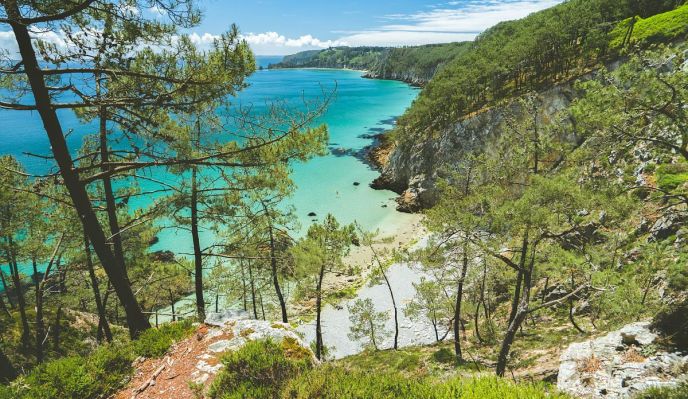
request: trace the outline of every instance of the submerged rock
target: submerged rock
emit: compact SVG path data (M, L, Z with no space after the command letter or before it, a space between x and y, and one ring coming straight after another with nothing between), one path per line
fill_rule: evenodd
M557 381L557 388L576 397L587 398L625 398L652 387L671 387L686 379L685 371L688 366L688 356L677 352L671 353L661 350L655 343L659 335L650 330L650 322L640 322L631 324L597 339L572 344L562 353Z
M318 215L314 212L311 212L307 214L309 215L307 216L311 217L315 217Z
M171 251L168 250L164 251L157 251L151 254L151 256L153 260L165 263L173 263L175 260L175 254Z

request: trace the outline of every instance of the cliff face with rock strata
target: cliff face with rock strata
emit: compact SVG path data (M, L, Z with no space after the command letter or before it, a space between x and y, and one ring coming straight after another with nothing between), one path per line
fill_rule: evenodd
M385 156L378 159L381 164L381 176L372 183L373 188L392 190L399 194L398 202L400 211L413 212L430 207L436 203L438 196L435 183L462 162L469 153L488 151L491 144L495 142L505 128L504 119L507 115L524 116L526 111L514 102L509 102L502 105L495 106L464 118L431 137L424 137L420 139L406 139L389 145L381 151ZM537 94L543 106L538 117L545 124L569 105L573 98L571 85L561 85ZM576 142L578 138L572 135L561 139Z

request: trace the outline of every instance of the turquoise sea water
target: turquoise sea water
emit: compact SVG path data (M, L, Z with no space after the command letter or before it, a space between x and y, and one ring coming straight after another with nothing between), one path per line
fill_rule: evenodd
M282 101L298 106L302 101L322 97L322 90L331 91L336 87L336 97L318 123L326 123L329 127L331 148L346 150L347 155L372 143L361 135L377 133L391 127L394 119L409 106L417 94L418 90L399 82L363 79L358 71L305 69L301 70L260 70L249 78L250 87L238 95L235 104L251 105L259 112L271 101ZM355 156L330 154L302 164L295 164L293 176L297 189L290 201L294 206L303 231L315 220L320 220L329 212L341 221L347 223L356 221L369 230L391 231L400 223L405 223L404 215L395 212L394 192L372 190L368 185L378 174ZM11 154L18 157L28 171L39 174L48 171L52 166L49 162L28 156L24 153L49 153L49 145L37 114L32 112L0 111L0 154ZM190 233L180 230L164 229L159 236L160 241L152 250L171 250L177 253L190 253L192 248ZM85 135L93 131L93 127L79 122L70 111L62 111L60 115L65 131L71 131L67 141L74 150L79 147ZM215 239L211 231L205 231L202 236L202 246L210 246ZM156 178L167 179L170 175L163 169L151 172ZM258 58L260 65L265 66L280 58ZM136 201L136 206L145 206L150 199L143 198ZM306 216L315 211L317 218ZM3 271L7 272L7 265L2 265ZM23 267L25 274L30 271Z

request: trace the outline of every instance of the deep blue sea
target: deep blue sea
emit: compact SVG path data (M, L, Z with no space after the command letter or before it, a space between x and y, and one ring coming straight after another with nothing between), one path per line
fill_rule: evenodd
M398 223L404 223L404 218L395 211L394 192L372 190L368 185L378 174L354 155L345 155L371 144L371 140L361 136L377 133L392 127L393 121L412 103L418 90L400 82L364 79L358 71L303 69L298 70L259 70L249 78L250 86L239 94L234 101L235 105L251 106L260 113L270 101L281 101L298 106L304 99L313 100L322 97L323 90L330 91L336 87L336 96L326 113L316 122L328 124L330 134L330 147L344 150L303 163L293 164L293 178L298 188L289 202L295 207L302 233L314 220L320 220L330 212L342 222L348 223L356 221L368 230L392 231ZM26 155L26 152L49 154L49 144L39 118L35 112L1 110L0 115L0 154L11 154L18 158L29 172L40 174L54 167L50 162ZM152 250L171 250L177 253L191 252L191 235L186 231L165 228L159 236L160 240ZM60 111L60 117L65 131L70 131L68 142L73 151L79 148L85 135L94 131L93 126L81 124L71 111ZM202 234L203 246L210 246L216 238L209 229ZM278 62L282 57L258 57L258 64L265 67L270 63ZM163 169L152 173L158 178L165 179L169 174ZM137 199L135 206L144 206L153 199ZM316 212L317 218L307 217L310 212ZM8 273L7 265L2 265L3 272ZM24 264L23 272L29 272Z

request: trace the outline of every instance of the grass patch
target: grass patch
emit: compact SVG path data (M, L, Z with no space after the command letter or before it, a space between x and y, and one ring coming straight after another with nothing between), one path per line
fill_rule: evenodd
M133 350L137 356L150 357L160 357L165 354L172 344L189 336L194 330L191 320L185 320L180 322L165 324L156 329L150 329L145 331L136 341L132 342Z
M455 362L455 354L448 348L440 348L439 350L435 351L432 355L433 360L439 363L446 364L450 364Z
M631 44L646 45L670 42L682 38L688 34L688 4L674 10L663 13L644 19L637 17L631 39ZM612 48L619 48L623 45L623 40L627 32L632 19L630 18L621 22L611 33L611 40L610 44Z
M304 348L296 349L297 343L292 340L283 340L280 344L270 340L250 342L237 351L228 353L222 360L224 367L210 388L209 393L209 398L234 399L250 398L255 399L268 399L278 397L284 383L312 366L312 354Z
M664 164L658 166L656 172L657 184L660 189L670 191L679 187L688 182L688 164L682 163L678 163L676 164Z
M646 391L640 393L633 397L635 399L683 399L688 398L688 383L684 383L679 386L674 388L652 388Z
M391 399L505 399L526 398L533 399L546 398L559 399L568 397L549 390L542 385L515 384L503 379L493 377L471 378L457 378L446 381L437 381L426 378L409 378L399 373L381 372L371 373L365 370L348 370L331 366L310 370L288 384L282 393L282 399L356 399L360 398Z
M347 369L355 369L374 370L384 372L396 372L404 374L408 374L417 375L424 372L427 367L426 357L421 348L406 348L395 351L393 350L375 351L369 350L337 361L337 364Z
M30 399L71 398L78 399L106 397L120 389L127 381L133 369L132 362L138 356L159 357L165 354L173 342L184 338L194 330L190 321L162 325L159 329L150 329L141 334L140 339L130 342L102 345L86 356L69 356L43 363L24 376L20 377L8 386L0 386L0 399Z
M91 398L104 397L118 390L123 384L132 371L131 365L134 355L129 345L104 345L95 350L90 356L86 357L73 356L47 362L39 366L27 375L16 380L10 385L0 389L0 398L5 399L12 398L16 399L81 398Z

